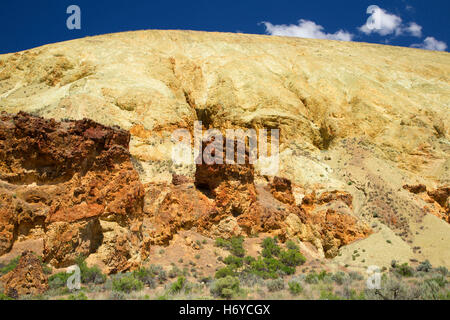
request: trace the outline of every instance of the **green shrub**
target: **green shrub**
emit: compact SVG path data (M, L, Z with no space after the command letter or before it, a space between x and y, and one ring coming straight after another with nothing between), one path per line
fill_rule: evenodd
M434 277L425 280L425 282L435 282L439 287L444 288L447 283L447 281L445 277L441 275L436 275L438 276L432 276Z
M122 292L116 291L112 291L109 296L108 299L109 300L125 300L125 294Z
M49 277L48 280L49 289L56 289L61 288L66 286L68 278L72 275L72 274L64 272L59 272Z
M282 264L279 271L278 270L278 275L282 276L287 275L293 275L295 272L295 267L287 266Z
M144 286L144 284L139 280L134 277L133 274L124 274L126 275L121 275L113 280L112 283L112 287L113 291L117 291L122 292L129 293L133 291L137 291L141 290Z
M222 238L217 238L215 242L215 246L225 248L227 249L234 255L238 257L244 257L245 255L245 250L243 247L243 241L244 241L243 237L233 237L229 240L226 240Z
M50 275L53 271L51 267L52 266L46 265L48 264L43 264L42 266L44 274Z
M306 282L309 284L316 284L320 281L328 281L328 282L333 280L333 276L325 271L326 270L322 270L320 273L312 272L311 272L306 276L305 281Z
M254 257L250 256L246 256L243 260L246 265L251 265L252 262L256 261L256 259Z
M397 266L396 266L394 270L396 274L405 277L412 277L414 274L414 270L406 263L401 264L403 265Z
M230 255L224 259L223 262L233 268L239 268L243 266L243 258L238 257L236 256Z
M140 268L140 269L133 271L133 276L140 281L145 285L149 286L151 288L155 288L156 286L156 280L155 282L156 275L149 269L144 268Z
M303 264L306 262L306 258L297 250L293 249L289 249L280 253L280 261L285 265L291 267L295 267Z
M349 276L351 280L354 280L359 281L364 279L363 275L362 275L359 273L355 271L352 271L348 273Z
M101 284L105 282L106 281L106 277L97 266L89 267L88 267L84 257L82 256L81 256L75 260L77 264L80 269L81 278L81 282L85 284L90 283Z
M421 262L417 268L416 270L418 271L427 272L431 271L432 270L432 266L431 264L428 260L424 260L426 261Z
M331 275L329 273L328 274L326 270L322 270L318 275L318 279L319 281L323 281L328 277L332 278L331 277Z
M306 260L304 256L298 251L298 247L292 241L287 243L288 250L281 250L277 243L277 238L268 238L263 239L261 256L256 259L247 256L244 260L247 266L246 271L264 279L268 279L270 278L275 279L284 275L290 275L295 273L295 267L303 264Z
M176 294L180 292L185 286L186 282L186 278L183 276L179 277L178 278L175 282L171 284L169 291L172 294Z
M238 278L230 276L229 276L215 280L211 287L210 291L213 295L228 299L233 297L234 296L239 293L240 289L240 283Z
M286 243L287 250L288 249L299 251L299 247L291 240L289 240Z
M348 279L349 275L348 277L345 272L339 271L337 272L331 276L332 280L338 284L338 285L342 285L346 279Z
M232 237L231 240L231 247L230 252L236 256L239 257L244 257L245 255L245 249L243 248L243 244L244 238L242 237Z
M43 257L41 256L37 257L39 258L44 274L47 274L48 275L52 273L52 269L51 266L50 266L45 263L44 264Z
M344 298L351 300L367 300L363 291L359 293L354 289L350 289L347 287L345 287L344 290Z
M336 294L335 294L330 290L322 290L320 294L320 300L342 300L343 298Z
M449 273L448 269L444 266L441 266L435 269L435 270L444 276L447 276L448 272Z
M292 295L299 295L303 290L303 288L299 282L291 280L288 283L289 290Z
M151 264L149 267L150 272L153 274L157 275L164 270L162 266L158 265Z
M165 270L161 270L158 274L157 278L160 284L162 284L167 281L168 277L167 276L167 272Z
M376 290L366 289L365 292L369 300L408 300L412 299L410 288L407 286L406 281L400 279L396 277L382 277L381 289Z
M439 299L440 291L440 286L437 282L433 281L424 281L419 287L417 297L421 299L430 300L434 300Z
M14 299L8 296L1 292L0 293L0 300L14 300Z
M280 275L276 272L280 269L281 265L278 260L277 260L273 258L263 258L259 257L258 259L251 263L249 267L248 272L252 273L264 279L268 279L271 278L276 279Z
M306 260L302 254L298 251L298 247L292 241L286 245L290 248L282 252L278 245L276 238L264 238L262 245L262 255L256 259L250 256L245 256L245 251L242 246L243 242L243 237L234 237L229 240L225 240L221 238L216 238L216 245L230 249L232 254L222 260L227 266L218 270L215 275L216 279L224 278L228 276L236 277L239 268L241 274L245 274L246 278L250 274L256 277L266 279L276 279L281 276L294 274L296 266L303 264Z
M305 282L309 284L317 284L319 281L317 273L313 272L312 272L308 274L305 279Z
M71 294L68 298L68 300L88 300L87 296L83 292L79 292L79 293L75 295L76 294Z
M450 300L450 290L448 290L444 293L440 293L438 296L438 299L441 300Z
M263 240L262 247L263 248L262 253L261 253L263 257L268 258L272 258L273 256L277 257L280 253L281 250L277 243L277 242L276 238L272 238L268 237Z
M182 275L184 273L176 266L172 266L172 268L168 273L168 277L171 278L175 278Z
M249 287L252 287L257 284L263 284L264 282L264 280L262 278L255 274L248 271L249 270L244 270L243 272L239 273L238 278L239 276L240 283L245 285Z
M0 269L0 275L2 275L6 274L16 268L20 259L20 256L17 256L11 260L4 266Z
M230 243L229 241L219 237L220 238L216 238L215 242L215 246L224 248L228 248L230 247Z
M285 288L285 284L283 280L284 279L274 279L276 280L272 280L268 281L266 285L269 291L272 292L283 290Z
M216 271L215 276L216 279L223 278L227 276L234 276L237 274L232 266L227 266L225 267L220 269Z

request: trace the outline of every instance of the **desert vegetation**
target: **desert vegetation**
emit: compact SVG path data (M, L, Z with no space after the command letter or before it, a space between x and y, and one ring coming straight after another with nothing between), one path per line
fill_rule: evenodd
M446 267L434 267L427 259L414 267L405 262L391 261L391 267L381 269L381 289L368 289L366 285L367 275L364 271L342 270L332 272L318 266L311 267L295 242L291 241L281 244L276 237L267 237L262 240L256 257L248 254L243 244L243 237L233 237L229 239L215 238L214 247L223 249L226 254L221 258L223 266L217 269L214 275L208 276L201 275L196 269L195 262L181 259L167 266L153 264L128 272L106 275L96 266L88 266L84 258L79 256L76 263L80 269L81 289L70 291L66 284L71 274L64 271L57 272L41 261L42 270L48 275L48 290L42 294L12 297L2 292L0 299L52 299L75 300L102 299L122 300L129 299L157 299L161 300L176 299L284 299L361 300L403 300L407 299L450 300L450 274ZM17 267L20 257L16 257L6 264L0 266L0 272L2 276L12 271Z

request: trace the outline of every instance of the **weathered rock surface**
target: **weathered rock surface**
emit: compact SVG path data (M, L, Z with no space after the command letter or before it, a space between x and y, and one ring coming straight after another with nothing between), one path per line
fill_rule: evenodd
M276 235L282 240L298 237L303 241L312 243L318 250L330 258L336 256L341 246L366 237L372 232L370 228L354 216L351 195L343 191L324 192L318 197L313 193L304 197L302 203L297 206L293 195L291 180L277 176L256 182L253 165L248 164L248 154L244 164L197 164L194 183L183 183L148 185L144 210L149 219L144 222L144 228L149 230L148 244L167 244L179 230L194 228L198 232L210 237L229 237L239 235L249 236L261 232ZM179 181L178 177L174 175L174 180ZM225 152L219 156L225 158Z
M449 203L450 193L450 187L446 186L441 186L434 190L427 191L426 186L422 185L413 186L405 185L404 188L415 194L418 194L421 199L427 204L423 206L424 212L430 213L447 222L450 223L450 207Z
M437 179L448 179L448 145L442 142L449 136L450 54L446 53L362 43L249 35L184 31L159 31L153 30L103 35L49 45L17 53L0 56L0 107L8 112L29 111L48 117L77 119L88 118L106 125L117 125L132 132L131 153L144 164L141 178L145 182L171 178L163 167L170 158L169 139L161 133L177 128L191 128L195 119L201 119L211 127L220 129L232 127L281 128L282 150L293 152L294 163L311 159L303 153L331 147L342 138L365 136L369 142L383 149L383 158L396 162L402 168ZM320 174L310 177L302 171L291 180L302 183L321 180ZM288 163L282 163L282 170L289 171L296 168L289 168Z
M281 202L288 204L295 204L295 199L293 195L292 190L291 181L285 178L281 178L276 176L270 184L270 188L272 195L273 193L274 198Z
M32 251L24 251L19 260L17 267L2 277L0 280L4 285L4 294L16 299L20 296L43 294L48 288L48 281L42 267L41 262L37 256Z
M126 242L138 246L140 236L140 228L144 190L131 163L128 149L129 133L123 130L105 127L90 120L60 122L35 117L22 113L12 116L2 112L0 116L0 176L1 180L0 193L3 200L1 209L2 231L0 253L6 253L11 247L14 241L40 237L44 238L44 258L54 266L65 267L73 263L78 256L102 251L104 243L104 233L113 232L113 246L101 259L107 266L115 270L122 268L131 256L131 248L127 248ZM116 231L122 227L127 231L117 235ZM118 242L124 243L125 247L123 251ZM107 232L104 223L110 224ZM114 262L124 256L123 261Z
M83 138L56 138L55 152L46 133L29 141L23 137L15 152L0 161L0 253L8 251L12 243L29 238L45 237L45 254L55 265L67 265L73 259L71 252L96 255L111 272L131 267L151 251L152 243L169 243L177 230L195 228L210 236L241 234L264 231L307 239L328 256L336 255L336 248L369 234L368 224L375 234L360 242L368 244L366 264L378 254L380 239L397 237L383 254L385 259L429 259L433 265L450 265L450 228L445 187L450 183L450 111L450 53L360 43L250 35L180 31L139 31L84 38L0 56L0 109L12 114L25 111L48 118L81 120L87 118L109 127L117 124L116 139L129 134L129 147L116 140L116 146L100 147L97 129ZM171 132L184 127L192 133L194 120L201 120L206 128L280 129L280 180L261 178L262 163L237 168L178 165L173 162ZM34 141L39 141L48 151L45 157L29 157ZM421 187L411 194L403 185L425 185L427 193ZM0 130L9 133L13 124L8 119ZM60 146L68 142L79 143L81 149ZM88 129L90 121L84 120L83 128ZM58 239L76 239L62 244ZM60 126L74 126L69 121Z
M353 198L348 192L335 191L329 192L324 192L318 197L313 193L304 197L301 207L306 214L303 222L307 229L311 229L312 232L319 232L325 256L330 257L335 257L338 253L339 248L356 240L364 239L373 232L367 224L360 221L353 215Z

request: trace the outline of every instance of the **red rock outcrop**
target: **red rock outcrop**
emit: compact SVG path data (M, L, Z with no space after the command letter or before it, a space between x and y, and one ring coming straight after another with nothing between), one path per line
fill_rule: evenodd
M250 233L253 226L258 223L254 221L257 214L256 192L254 182L254 172L253 165L248 164L248 153L244 164L206 164L203 160L201 164L197 164L194 182L187 178L173 174L172 185L164 184L150 184L146 186L147 192L144 209L145 213L149 218L144 221L144 229L149 230L146 243L165 244L172 239L173 235L181 229L189 229L193 227L205 235L226 237L243 234ZM203 141L203 149L212 146L209 141ZM215 155L216 150L212 148L210 154Z
M301 213L299 216L299 221L296 221L295 217L290 216L287 222L291 233L297 232L301 240L313 242L316 246L322 246L325 256L331 258L337 255L339 248L354 241L365 238L372 233L372 229L352 215L353 208L352 203L353 200L352 195L344 191L335 190L330 192L324 192L318 196L313 192L304 196L302 202L299 206Z
M4 294L16 299L21 296L28 295L35 295L44 293L48 288L48 282L47 277L44 272L39 258L31 251L23 251L16 268L8 273L0 279L4 284Z
M206 164L204 158L201 164L196 164L195 181L195 186L200 190L210 197L213 198L220 214L228 215L230 214L236 217L248 214L256 203L256 192L254 184L254 167L249 162L248 149L245 154L244 163L229 164L225 163L226 138L224 139L221 151L216 149L215 141L203 141L201 157L207 148L211 148L211 156L217 156L215 153L223 152L219 156L225 162L220 164Z
M415 185L411 185L405 184L407 185L403 185L403 189L405 189L411 192L412 193L416 194L424 192L426 192L427 189L425 185L421 184Z
M289 179L278 177L274 177L271 183L270 184L270 190L274 197L276 199L283 203L285 203L291 205L295 204L295 200L292 191L291 181Z
M217 210L213 202L206 196L194 188L192 184L185 184L176 186L165 184L150 184L146 186L147 194L145 200L144 210L147 217L144 221L143 230L146 235L145 241L148 247L153 244L166 245L180 229L190 229L195 226L201 231L207 227L206 222L212 222L217 215Z
M297 207L292 191L291 182L287 179L275 177L266 185L254 184L252 167L229 165L203 164L197 166L196 181L175 186L167 184L147 185L147 193L144 210L150 218L144 222L144 229L149 229L149 236L146 241L151 244L167 244L179 230L193 228L207 236L216 237L230 237L234 235L247 235L263 232L278 236L281 241L291 237L298 237L303 241L311 242L323 251L328 258L336 256L340 247L356 240L364 238L371 234L371 229L352 215L352 197L349 193L341 191L324 192L318 196L314 192L304 197L302 204ZM242 212L228 209L240 206L244 204ZM235 180L237 185L231 185ZM239 184L244 187L239 189Z
M176 174L172 174L172 184L175 185L180 185L185 184L191 182L191 181L188 177L181 175Z
M432 201L429 201L430 205L423 208L430 213L442 219L448 223L450 223L450 186L442 186L434 190L428 191L426 195Z
M427 192L428 195L442 207L447 209L448 211L448 199L450 196L450 187L448 186L443 186L434 190Z
M127 131L103 126L90 120L58 122L52 119L45 119L22 113L13 116L2 112L0 119L0 198L4 200L0 209L0 254L7 252L15 241L35 237L44 237L44 259L55 266L64 267L72 264L79 255L88 255L97 251L103 244L103 231L102 221L113 222L119 227L127 228L127 241L137 246L140 238L139 231L142 215L144 190L131 163L128 148L130 136ZM113 270L118 270L123 266L109 265ZM111 264L107 257L103 257L106 265ZM110 255L124 254L113 250Z
M427 191L427 187L422 184L413 186L405 185L404 184L403 188L409 190L411 193L418 194L421 199L428 203L423 208L426 213L432 214L445 221L450 224L450 205L449 201L450 193L450 186L441 186L434 190Z

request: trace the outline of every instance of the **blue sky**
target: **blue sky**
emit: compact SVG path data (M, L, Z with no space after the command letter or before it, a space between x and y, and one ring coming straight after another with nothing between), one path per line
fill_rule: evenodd
M50 43L88 36L123 31L149 29L178 29L284 35L357 41L369 42L403 46L409 46L448 51L450 44L449 26L450 10L450 0L397 0L383 1L347 0L343 1L329 0L305 0L289 1L285 0L231 1L200 0L196 1L163 1L155 0L141 1L133 0L123 1L51 0L30 1L3 1L0 13L0 28L1 32L0 53L14 52ZM69 16L66 12L68 5L78 5L81 10L81 30L68 30L65 22ZM370 5L376 5L377 9L372 11L372 28L364 27L370 15L366 11Z

